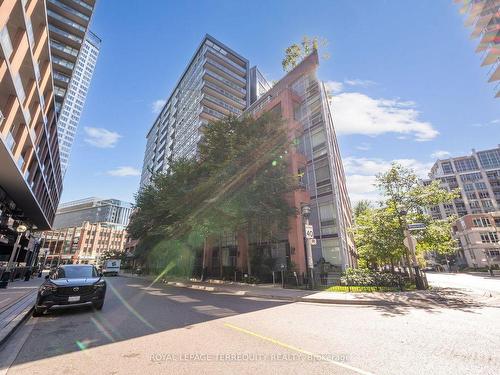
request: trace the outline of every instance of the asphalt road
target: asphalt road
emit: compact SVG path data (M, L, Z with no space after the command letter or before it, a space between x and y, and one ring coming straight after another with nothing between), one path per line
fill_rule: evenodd
M482 295L493 295L500 296L500 275L490 276L486 273L476 273L472 274L460 273L440 273L430 272L426 274L430 285L432 286L444 288L451 288Z
M108 279L109 287L105 305L101 312L86 310L57 312L40 318L31 318L11 338L0 354L0 363L12 363L7 374L256 374L451 374L497 374L500 366L500 308L476 302L458 300L442 305L365 307L283 302L232 296L179 288L160 286L149 287L144 280L119 277Z

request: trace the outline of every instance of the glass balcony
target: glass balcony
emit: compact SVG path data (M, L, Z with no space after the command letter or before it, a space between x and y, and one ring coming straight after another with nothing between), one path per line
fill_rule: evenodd
M63 74L56 72L54 72L54 79L56 79L63 82L68 83L70 82L70 77L67 76Z
M229 99L245 107L245 103L243 99L239 98L238 97L219 87L211 82L207 81L205 81L205 85L211 89L223 95Z
M232 78L241 83L244 84L246 83L246 80L229 69L220 64L214 60L210 59L207 59L207 62L228 75Z
M34 48L34 36L33 31L32 24L29 18L30 17L26 17L26 25L29 42L32 48Z
M62 97L64 97L66 93L66 90L63 89L59 87L55 87L54 90L55 95Z
M4 52L4 57L5 59L9 59L13 51L13 49L10 36L7 28L5 25L0 31L0 43Z
M37 82L40 82L41 77L40 73L39 64L35 61L33 61L34 67L35 77Z
M74 66L74 64L64 59L60 58L56 56L52 56L52 61L57 64L65 67L71 70L73 70Z
M243 94L246 94L246 90L238 85L228 80L221 76L216 73L209 70L205 70L206 74L223 83L235 90Z
M216 117L220 119L223 119L227 116L225 116L219 112L206 107L204 107L202 112L204 112L212 116Z
M52 49L53 48L65 53L69 54L76 57L78 54L78 50L75 49L71 47L65 45L53 39L50 39L50 44Z
M233 61L226 57L222 54L214 49L213 47L207 46L207 50L213 54L217 57L235 68L242 73L244 73L246 72L245 68L239 65Z
M228 104L222 100L219 99L207 94L203 95L206 99L227 110L238 115L239 115L243 112L241 110Z
M77 23L72 21L67 18L60 15L51 10L47 10L47 15L69 26L82 32L83 33L85 33L86 29L86 28Z
M21 155L20 155L17 161L17 165L20 170L22 170L25 161L23 156Z
M10 131L7 134L6 140L6 144L9 149L13 152L14 148L15 148L16 144L14 137Z
M24 103L24 101L26 97L22 82L22 81L19 74L17 73L14 77L13 75L13 80L16 92L19 99L20 103Z
M59 28L50 24L49 25L49 30L74 41L81 44L83 41L83 39L74 35Z
M81 18L86 21L90 21L90 17L76 10L65 4L64 4L57 0L47 0L48 2L53 4L76 16Z

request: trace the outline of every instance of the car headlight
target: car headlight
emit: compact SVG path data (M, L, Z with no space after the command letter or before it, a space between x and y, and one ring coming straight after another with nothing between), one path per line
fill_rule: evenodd
M40 287L40 291L42 295L45 295L50 294L57 291L57 286L52 284L44 284Z
M98 283L94 284L94 289L101 289L106 287L106 283L103 281L99 281L101 282L96 282Z

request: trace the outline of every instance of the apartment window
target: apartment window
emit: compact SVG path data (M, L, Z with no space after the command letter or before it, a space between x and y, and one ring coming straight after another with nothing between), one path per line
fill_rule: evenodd
M467 191L473 191L474 189L474 185L471 183L466 183L468 184L464 184L464 190Z
M318 183L322 181L325 181L330 179L330 174L328 161L326 158L315 163L315 170L316 182Z
M448 174L449 174L453 173L453 169L451 163L449 162L444 162L440 165L442 165L443 173Z
M468 199L477 199L477 196L475 192L467 192L466 195Z
M319 211L321 230L321 235L330 234L334 234L335 232L336 216L333 203L327 203L319 206Z
M473 173L471 173L465 174L460 176L462 181L471 181L480 180L482 177L481 173L477 172Z
M456 160L454 161L454 165L457 172L462 172L475 170L479 169L475 159L473 158L466 158L468 159L464 159Z
M488 208L492 208L493 206L492 201L490 200L483 200L482 203L483 207Z
M337 265L341 265L341 259L339 241L338 239L322 239L321 241L322 251L322 255L326 262Z
M326 144L327 146L325 133L323 129L317 129L319 130L314 131L311 136L311 140L313 153L313 158L316 158L321 156L327 153Z
M498 237L497 233L493 232L487 232L489 233L484 233L480 234L482 244L483 243L497 243L498 241Z
M489 192L487 191L481 191L477 194L480 196L478 197L482 199L485 198L489 198Z
M476 189L481 190L486 190L487 188L486 183L484 182L477 182L475 183Z
M473 208L480 208L480 205L478 201L471 201L470 203L470 207Z
M489 250L489 255L492 256L500 256L500 250Z
M488 218L482 217L480 218L474 218L473 221L473 225L476 227L486 227L491 225L490 221Z
M479 152L477 153L480 163L481 164L483 168L495 168L500 167L500 150L495 150L485 151Z

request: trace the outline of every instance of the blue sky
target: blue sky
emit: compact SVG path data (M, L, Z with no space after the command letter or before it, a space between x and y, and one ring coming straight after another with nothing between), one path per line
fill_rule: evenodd
M132 200L138 188L147 132L155 119L154 103L166 99L205 33L209 33L247 58L271 80L282 77L281 61L285 47L307 35L316 35L328 39L330 59L321 61L319 76L332 89L334 115L352 200L376 197L372 184L374 173L384 170L392 160L400 160L423 176L437 156L468 154L473 149L493 148L500 143L500 99L494 99L493 85L487 83L487 68L480 68L481 56L474 52L478 40L471 40L458 6L451 0L415 0L237 1L107 0L98 2L91 29L104 40L77 134L64 184L63 201L95 196Z

